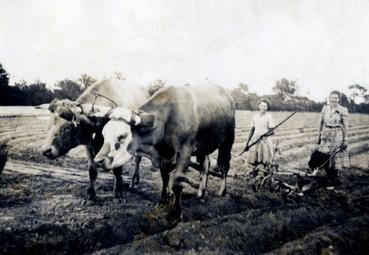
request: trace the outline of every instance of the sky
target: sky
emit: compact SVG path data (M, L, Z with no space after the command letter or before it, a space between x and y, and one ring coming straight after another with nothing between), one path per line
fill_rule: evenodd
M157 79L161 79L172 85L188 83L197 84L209 81L231 89L241 83L247 83L251 91L260 94L270 94L277 79L285 78L297 81L301 88L300 93L316 100L323 100L331 90L335 89L348 93L347 86L356 83L369 86L369 1L322 0L254 0L205 0L109 1L94 0L84 1L72 0L54 1L40 0L27 1L19 0L0 0L0 62L10 75L11 83L23 80L30 82L41 79L51 87L58 81L65 79L76 79L84 72L98 79L111 76L116 72L121 72L126 79L137 81L145 85Z

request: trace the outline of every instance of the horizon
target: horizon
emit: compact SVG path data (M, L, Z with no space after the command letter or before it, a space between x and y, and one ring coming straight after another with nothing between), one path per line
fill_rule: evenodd
M362 1L358 4L353 4L349 1L278 1L219 1L215 4L209 0L200 2L194 1L128 1L124 2L106 1L56 1L50 2L42 0L27 2L5 0L0 11L0 62L9 74L11 84L23 80L29 83L39 80L52 88L57 81L68 79L76 80L83 72L97 79L110 76L120 71L127 80L134 80L146 85L158 79L174 85L212 82L230 89L243 82L248 85L250 92L260 95L272 94L272 88L278 79L296 80L301 89L300 94L318 102L323 102L331 90L338 90L349 96L348 86L357 83L365 86L369 85L369 54L367 50L369 43L369 1Z

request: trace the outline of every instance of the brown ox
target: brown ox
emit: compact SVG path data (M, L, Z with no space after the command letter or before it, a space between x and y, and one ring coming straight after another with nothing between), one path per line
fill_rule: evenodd
M148 157L156 167L160 167L163 185L162 192L162 201L167 201L167 187L174 192L174 214L176 218L181 216L181 195L183 187L183 183L187 183L196 188L195 182L185 175L190 162L191 156L196 156L201 170L201 181L197 196L202 197L206 188L209 165L209 155L218 149L217 168L222 174L222 182L219 192L220 196L226 193L226 181L227 173L230 167L231 151L234 140L235 118L235 108L233 100L223 88L216 86L185 87L167 87L157 92L144 104L132 113L118 108L114 110L110 116L113 119L120 119L131 124L132 140L128 145L127 151L132 155L139 155ZM124 160L115 159L120 157L129 158L125 156L126 152L118 152L113 156L113 161L123 164Z

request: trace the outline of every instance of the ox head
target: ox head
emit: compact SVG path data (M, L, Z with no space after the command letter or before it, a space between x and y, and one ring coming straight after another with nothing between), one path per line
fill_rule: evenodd
M126 163L131 160L133 156L128 151L128 146L132 138L130 130L130 126L126 123L122 121L112 119L103 127L102 134L104 138L104 142L102 147L94 159L95 164L99 167L106 169L111 169L122 165Z
M55 100L49 104L49 109L52 114L51 115L49 123L49 133L44 145L42 146L42 154L51 159L54 159L67 153L71 149L82 144L87 144L91 141L95 126L99 123L96 117L100 117L103 115L100 111L95 115L88 115L84 112L84 108L88 109L88 106L79 104L73 101L67 100Z
M142 111L137 112L132 112L128 110L120 108L115 108L109 116L111 120L105 125L103 131L104 141L104 145L103 147L95 158L95 162L107 169L109 169L121 166L131 160L133 156L137 154L148 157L152 160L154 165L158 167L157 156L151 153L158 137L155 131L159 129L157 123L155 113L146 113Z

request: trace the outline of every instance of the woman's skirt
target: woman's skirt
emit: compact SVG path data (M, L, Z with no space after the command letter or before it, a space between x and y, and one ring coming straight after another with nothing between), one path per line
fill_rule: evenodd
M266 137L267 138L264 138L256 144L251 148L250 149L248 157L248 163L254 165L262 164L267 165L272 164L276 161L275 154L276 154L274 150L275 148L270 138Z
M324 127L321 134L321 142L318 148L319 151L330 154L334 153L338 150L340 149L343 139L343 132L342 128L338 127L332 128ZM348 153L346 148L345 150L339 152L331 159L330 166L331 167L338 170L351 167L350 166Z

